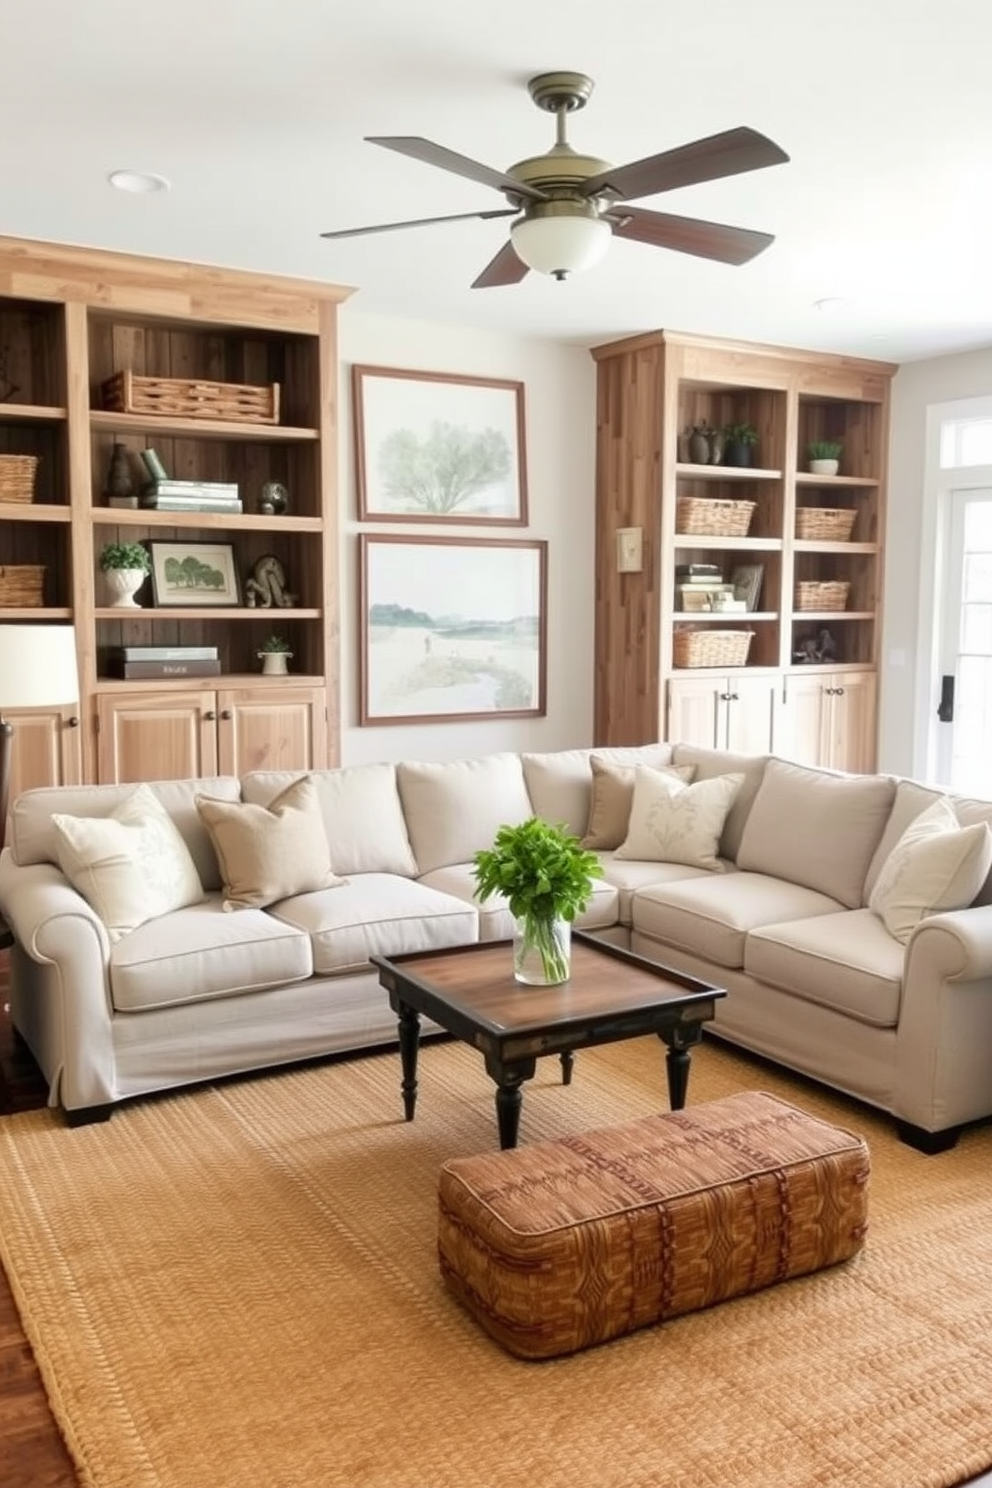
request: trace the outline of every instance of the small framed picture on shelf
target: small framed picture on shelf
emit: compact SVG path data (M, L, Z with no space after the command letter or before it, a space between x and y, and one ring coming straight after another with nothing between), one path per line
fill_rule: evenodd
M764 572L764 566L760 564L737 565L732 575L733 594L736 599L744 600L747 611L759 610Z
M153 603L155 607L238 607L242 602L233 544L196 541L152 541L147 544L151 558Z

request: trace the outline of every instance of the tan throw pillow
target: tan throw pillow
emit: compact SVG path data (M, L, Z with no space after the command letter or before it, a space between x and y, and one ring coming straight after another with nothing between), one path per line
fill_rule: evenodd
M266 806L250 803L229 803L198 795L195 802L212 840L222 873L225 910L262 907L297 894L333 887L347 881L332 873L328 841L319 809L315 781L308 775L293 783Z
M740 774L729 774L687 785L653 768L636 766L628 835L616 852L617 858L679 863L719 871L724 867L717 854L726 817L745 778Z
M180 832L150 787L142 783L106 817L77 817L59 813L52 814L60 869L103 921L111 940L116 942L145 922L205 898L205 894L193 859Z
M616 765L593 754L591 758L592 784L588 822L582 844L585 849L607 851L619 848L627 834L634 788L636 765ZM695 766L645 766L687 784L693 781Z
M978 894L992 865L992 835L986 822L962 828L949 802L941 798L921 813L906 829L881 868L868 902L870 910L882 919L890 935L905 944L924 916L969 907Z

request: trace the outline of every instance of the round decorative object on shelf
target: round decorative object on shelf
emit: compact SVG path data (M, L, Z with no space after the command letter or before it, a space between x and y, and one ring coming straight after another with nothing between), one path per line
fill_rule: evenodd
M282 515L287 511L289 502L288 492L285 485L277 481L266 481L261 488L259 505L261 513L266 514Z

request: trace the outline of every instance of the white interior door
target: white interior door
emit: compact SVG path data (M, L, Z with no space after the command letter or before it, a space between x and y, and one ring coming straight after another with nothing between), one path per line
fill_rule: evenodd
M938 780L959 793L992 798L992 489L952 490L948 507L939 654L937 752Z

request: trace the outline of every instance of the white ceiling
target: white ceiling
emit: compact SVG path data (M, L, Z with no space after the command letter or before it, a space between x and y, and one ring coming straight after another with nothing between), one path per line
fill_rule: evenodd
M326 280L356 287L356 310L594 344L656 326L901 360L992 344L992 4L985 0L424 0L4 0L0 65L0 232ZM587 72L597 84L587 109L569 117L569 139L579 151L621 164L743 124L767 134L790 154L790 164L641 200L638 205L774 232L776 243L748 266L729 267L618 239L601 265L563 284L532 273L519 286L473 291L469 284L505 240L507 221L467 221L338 242L321 240L321 230L506 206L499 192L364 142L364 135L419 134L501 171L553 144L554 118L531 103L525 83L534 73L564 69ZM173 183L168 194L127 196L106 184L115 167L160 173Z

